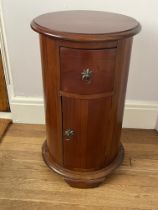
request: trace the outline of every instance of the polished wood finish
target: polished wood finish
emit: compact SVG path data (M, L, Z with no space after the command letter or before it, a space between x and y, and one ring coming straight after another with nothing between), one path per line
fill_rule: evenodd
M72 210L144 210L148 209L152 210L156 210L158 205L158 132L150 130L123 129L121 139L126 151L124 160L120 167L107 177L104 183L95 189L82 189L70 188L63 180L63 178L55 173L50 173L50 171L45 165L42 159L41 152L41 145L46 137L45 126L41 125L12 124L5 135L0 145L0 209L3 210Z
M36 31L45 35L48 35L54 38L58 38L67 40L80 41L87 41L89 42L109 40L115 40L133 36L139 32L141 27L139 23L134 19L130 17L123 15L113 13L93 11L85 11L68 11L48 13L40 16L36 18L32 21L32 28Z
M54 40L53 40L48 37L41 36L40 39L42 67L43 67L43 76L45 103L46 120L47 132L47 143L49 148L49 152L50 152L52 156L58 164L62 164L63 163L62 150L62 134L61 129L62 131L61 112L61 103L59 93L58 95L59 89L59 74L60 72L58 71L59 67L59 62L58 53L59 55L58 43Z
M111 122L112 116L111 118L112 113L111 112L112 98L108 97L99 99L85 100L75 99L63 97L62 99L63 121L63 130L66 130L68 128L72 128L75 132L74 136L68 141L65 136L63 139L64 145L63 144L64 154L64 167L70 169L79 171L85 170L83 171L89 170L93 171L94 170L100 169L109 164L113 160L114 156L107 156L108 152L111 153L112 148L108 148L108 144L112 139L108 134L112 132ZM102 124L101 126L100 121Z
M0 118L0 143L7 130L12 122L12 120L8 119L6 119Z
M10 110L8 96L6 84L4 72L3 67L2 60L1 51L0 53L0 112L6 112Z
M47 165L52 169L63 176L66 182L68 182L71 186L83 188L94 187L98 185L105 180L106 176L119 166L123 159L124 151L120 143L120 138L122 123L124 102L127 82L129 65L133 36L136 33L140 30L140 24L132 18L114 14L102 12L79 11L73 12L65 12L48 14L35 18L32 23L32 28L40 33L44 88L46 115L47 139L43 146L43 157ZM87 69L92 70L92 75L88 82L82 79L82 72ZM67 22L73 16L78 17L78 15L83 16L79 19L70 21L71 25ZM73 132L70 138L65 135L65 131L70 129ZM64 14L66 22L62 22L63 18ZM76 27L72 27L76 21ZM86 20L85 25L83 19Z
M114 75L116 52L116 48L109 49L93 50L77 49L63 48L64 47L60 48L60 59L61 79L60 77L61 85L61 90L65 92L77 93L82 95L102 93L108 92L112 92L113 91L114 81ZM90 80L90 84L82 80L82 72L88 68L92 71L92 77Z
M77 93L72 93L61 91L59 92L60 96L64 96L69 98L73 98L76 99L74 98L79 99L92 99L103 98L114 95L114 92L110 92L95 94L85 95L75 94Z
M96 170L96 169L92 171L93 170L84 170L79 169L75 170L71 170L62 167L55 162L54 161L49 152L46 141L43 145L42 148L42 154L45 162L48 166L48 167L64 177L64 179L69 185L73 187L84 188L89 188L96 187L105 181L107 175L109 174L121 164L124 158L124 149L122 145L120 145L119 151L117 155L110 164L105 167L104 167L101 169Z
M113 120L114 124L112 137L113 141L109 142L112 144L110 145L113 149L114 154L118 153L117 152L117 148L119 147L119 141L121 133L122 124L123 116L124 105L125 99L126 89L128 76L128 72L129 68L131 51L132 46L133 38L129 38L127 39L118 41L118 52L116 62L116 68L117 76L115 82L115 94L113 98L113 112L114 116Z

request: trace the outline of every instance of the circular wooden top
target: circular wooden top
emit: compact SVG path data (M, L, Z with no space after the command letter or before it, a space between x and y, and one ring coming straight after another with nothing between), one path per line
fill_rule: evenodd
M32 29L39 33L47 35L52 37L64 39L68 40L81 41L94 41L115 40L120 39L132 36L136 34L140 31L141 27L139 23L134 19L130 17L124 15L106 12L96 11L91 11L81 10L77 11L65 11L49 13L39 16L32 21L31 25Z

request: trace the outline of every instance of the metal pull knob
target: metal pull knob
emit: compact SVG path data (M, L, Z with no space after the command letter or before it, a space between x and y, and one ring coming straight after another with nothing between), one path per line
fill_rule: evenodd
M82 80L88 83L92 82L91 81L91 80L93 73L90 69L86 69L81 73L82 77Z
M68 138L65 139L69 140L73 137L75 132L73 131L75 130L73 130L69 128L70 129L66 129L64 132L64 136Z

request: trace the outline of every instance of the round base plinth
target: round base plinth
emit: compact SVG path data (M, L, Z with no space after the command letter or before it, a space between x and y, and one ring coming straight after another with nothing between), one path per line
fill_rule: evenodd
M86 172L79 172L66 169L61 166L54 161L49 153L47 145L45 141L42 147L42 152L43 158L48 167L57 173L63 176L65 181L71 186L73 187L82 188L89 188L96 187L104 181L107 175L108 175L122 163L124 156L124 149L122 145L123 144L121 144L119 152L115 159L107 166L101 169L96 171Z

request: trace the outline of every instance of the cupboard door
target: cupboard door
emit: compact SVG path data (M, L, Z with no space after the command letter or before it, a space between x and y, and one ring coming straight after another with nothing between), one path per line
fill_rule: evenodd
M112 148L110 148L110 142L112 137L111 132L112 134L112 126L111 101L111 97L97 99L85 100L62 97L63 124L63 147L64 167L68 169L84 171L89 170L99 169L107 164L112 161L113 157L108 156Z

